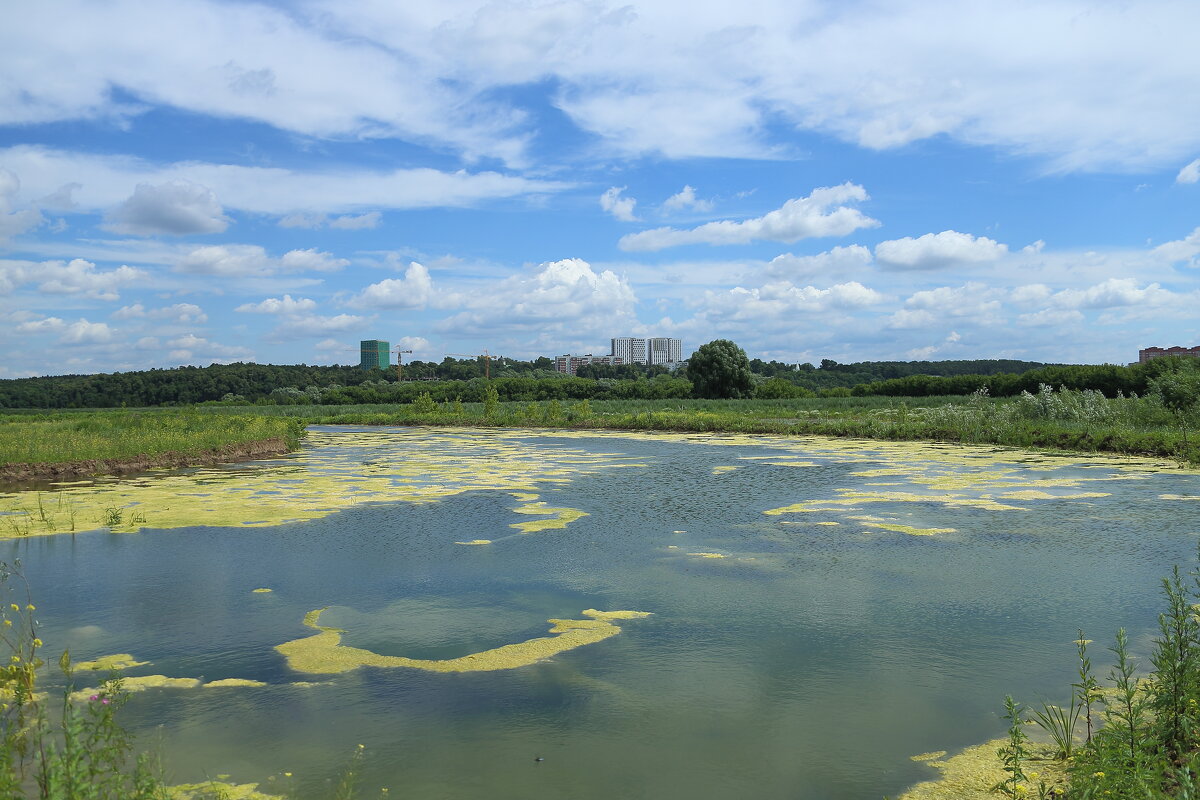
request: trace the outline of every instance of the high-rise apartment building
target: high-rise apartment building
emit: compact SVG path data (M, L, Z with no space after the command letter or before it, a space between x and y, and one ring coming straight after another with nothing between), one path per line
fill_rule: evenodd
M1154 358L1172 356L1193 357L1200 358L1200 346L1188 348L1176 346L1165 348L1155 346L1139 350L1139 363L1144 363Z
M646 347L647 363L651 365L673 365L682 360L682 344L680 339L662 337L646 339Z
M621 338L611 338L611 344L610 355L622 358L624 364L646 364L646 340L635 338L623 337Z
M390 367L389 342L381 340L361 340L360 345L360 369L367 370L378 368L386 370Z
M611 355L623 358L625 363L673 366L682 360L682 344L680 339L663 337L644 339L623 337L611 339Z

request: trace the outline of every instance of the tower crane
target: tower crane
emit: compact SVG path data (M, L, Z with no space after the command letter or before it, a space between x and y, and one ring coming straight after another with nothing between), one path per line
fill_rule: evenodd
M490 380L490 363L491 357L487 349L485 349L483 354L473 354L445 353L449 356L459 356L471 358L483 358L485 361L485 378Z
M392 350L397 356L396 372L397 376L397 383L402 382L402 363L403 353L412 354L414 350L408 349L401 349L402 346L398 346Z

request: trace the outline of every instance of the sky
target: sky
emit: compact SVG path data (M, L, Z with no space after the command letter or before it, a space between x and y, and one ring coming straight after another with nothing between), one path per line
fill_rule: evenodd
M668 336L682 339L685 355L713 338L733 339L752 357L789 362L1003 358L1072 363L1129 363L1147 346L1200 345L1200 5L1192 0L978 0L744 0L738 3L509 0L297 0L293 2L45 0L10 4L0 28L0 378L135 370L239 361L282 364L357 363L359 339L384 339L424 360L488 352L518 358L608 352L611 337Z

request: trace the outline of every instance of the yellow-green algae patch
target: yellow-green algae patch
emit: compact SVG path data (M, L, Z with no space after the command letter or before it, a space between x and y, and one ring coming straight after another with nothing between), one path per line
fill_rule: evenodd
M544 502L536 502L520 506L513 510L517 513L532 515L550 515L548 519L535 520L519 523L513 523L509 527L518 529L521 533L526 534L549 529L564 529L569 523L590 514L579 509L547 507Z
M1191 495L1167 494L1160 494L1158 499L1167 500L1200 500L1200 495L1193 496Z
M235 784L220 780L214 781L210 780L197 783L180 784L167 787L168 796L173 800L207 800L214 797L218 797L227 800L280 800L280 796L257 791L259 783Z
M968 748L953 757L943 760L926 760L927 764L941 772L940 778L916 784L900 796L897 800L995 800L998 794L991 789L1009 777L997 755L997 750L1006 745L1008 740L1001 738ZM1037 774L1037 778L1028 781L1027 796L1036 797L1038 782L1045 782L1048 788L1066 785L1066 773L1063 763L1051 759L1052 750L1048 746L1030 744L1031 757L1023 765L1026 775ZM925 760L924 757L914 757L914 760Z
M203 688L247 687L260 687L268 685L264 682L250 679L226 678L204 683Z
M96 659L76 662L72 663L72 669L78 671L90 670L103 671L122 670L147 665L149 661L138 661L130 654L111 654Z
M946 755L948 751L942 750L941 750L915 755L910 757L910 760L917 762L926 761L930 761L939 759Z
M1038 490L1031 489L1006 493L997 495L1000 499L1021 500L1060 500L1110 497L1112 493L1090 492L1082 492L1057 495Z
M252 593L271 593L273 590L269 588L257 588L253 590L252 589Z
M728 557L724 554L713 552L691 552L686 555L710 559L723 559Z
M492 544L492 540L486 539L476 539L468 541L456 541L454 544L470 546L480 546Z
M164 471L120 479L58 485L53 491L0 493L0 538L81 531L105 527L124 532L147 528L272 526L287 522L316 519L369 502L429 503L470 491L508 491L522 501L534 501L542 489L567 484L575 478L616 468L645 466L627 456L516 440L515 436L486 431L451 429L312 430L300 452L285 458L239 465L204 468L186 473Z
M341 645L341 630L319 625L319 618L324 609L317 609L305 615L304 624L319 631L316 635L284 643L274 648L287 659L289 667L296 671L314 674L333 674L347 672L366 666L389 668L402 667L438 672L465 672L507 670L530 665L569 650L598 642L621 632L621 628L613 621L646 617L650 612L621 610L605 612L589 608L581 613L587 620L549 619L551 636L536 638L452 659L428 660L381 655L368 650Z
M734 466L717 466L712 468L712 473L714 476L719 475L737 470L740 467Z
M957 529L951 528L919 528L902 524L873 522L863 522L864 526L917 536L925 536L946 533L952 533L957 532Z

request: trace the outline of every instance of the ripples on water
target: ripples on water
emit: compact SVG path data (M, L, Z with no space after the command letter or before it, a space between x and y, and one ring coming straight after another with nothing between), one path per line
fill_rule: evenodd
M150 527L136 535L94 532L8 542L7 557L21 556L41 606L44 640L81 658L126 651L153 663L130 674L255 679L267 687L146 691L131 699L126 718L142 733L159 730L172 778L191 781L223 772L245 782L293 772L293 797L323 798L357 743L367 746L365 783L422 798L878 798L934 773L907 757L930 750L954 750L1001 734L997 713L1007 692L1027 701L1063 699L1072 675L1073 637L1080 626L1096 641L1095 662L1119 625L1145 656L1158 607L1158 580L1174 564L1192 561L1200 526L1200 502L1159 498L1200 494L1195 475L1099 460L1049 459L1002 451L759 437L565 436L543 433L322 429L300 456L264 465L201 471L192 477L105 484L144 496ZM274 646L314 633L300 624L307 611L328 606L320 624L345 629L344 644L387 655L446 660L546 635L550 618L578 619L585 608L650 611L653 617L624 621L617 636L514 670L452 674L365 668L330 677L292 672ZM268 502L308 509L298 521L260 526L168 527L155 529L155 485L176 491L198 481L245 521L261 520ZM767 516L768 510L866 492L992 500L1034 480L1041 492L1108 494L1075 500L998 500L1020 511L896 499ZM509 526L528 520L515 493L535 493L546 506L587 512L564 527L522 535ZM920 537L866 526L880 520L914 529L953 528L955 532ZM232 487L253 484L262 493L248 499ZM88 487L77 487L79 508L86 507Z

